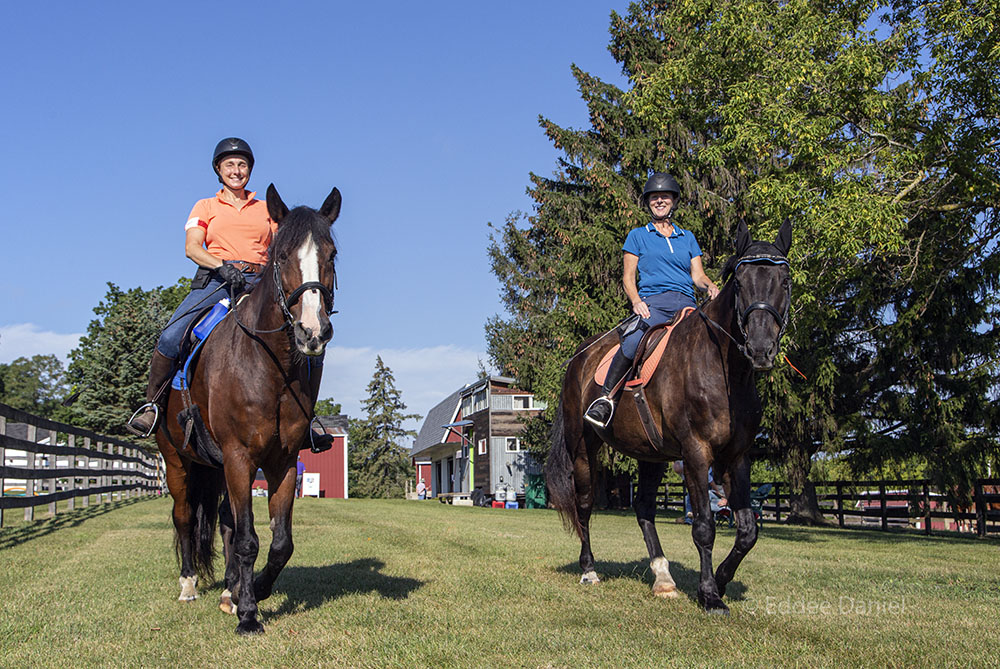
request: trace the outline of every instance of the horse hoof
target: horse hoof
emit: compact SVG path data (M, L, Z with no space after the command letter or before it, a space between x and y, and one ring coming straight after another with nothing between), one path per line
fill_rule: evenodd
M192 576L190 577L180 577L179 581L181 589L181 591L177 601L188 602L195 601L198 597L196 586L197 586L197 576Z
M728 616L729 614L729 608L725 604L720 601L705 605L704 609L707 614L711 615Z
M264 633L264 626L257 620L254 619L249 621L239 623L236 629L237 635L244 636L256 635Z
M596 584L600 583L600 580L596 573L592 571L586 573L581 577L580 584L583 585L589 585Z
M661 585L653 585L653 595L657 597L668 599L673 599L679 597L679 592L675 584L665 584Z

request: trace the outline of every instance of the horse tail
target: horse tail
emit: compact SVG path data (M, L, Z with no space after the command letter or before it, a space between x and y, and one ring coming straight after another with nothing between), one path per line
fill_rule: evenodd
M552 429L552 445L545 465L544 472L549 494L549 500L558 511L567 530L574 530L583 540L583 531L579 518L576 496L576 489L573 473L573 464L566 438L565 422L563 400L560 399Z
M216 556L214 543L218 517L219 500L224 488L223 470L192 462L188 476L187 499L192 517L189 527L193 566L197 574L203 578L214 577L213 563ZM180 555L180 538L175 536L175 549Z

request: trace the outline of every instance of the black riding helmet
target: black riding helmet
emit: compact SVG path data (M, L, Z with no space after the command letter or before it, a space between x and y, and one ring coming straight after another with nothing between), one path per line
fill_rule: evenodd
M644 187L641 200L644 207L648 205L647 198L648 195L655 192L671 192L675 194L675 200L680 196L680 188L678 183L672 175L662 172L655 172L647 181Z
M254 165L254 157L251 149L248 143L242 139L234 137L230 137L220 141L215 148L212 161L213 169L218 176L218 163L224 158L230 155L240 155L246 158L251 173Z

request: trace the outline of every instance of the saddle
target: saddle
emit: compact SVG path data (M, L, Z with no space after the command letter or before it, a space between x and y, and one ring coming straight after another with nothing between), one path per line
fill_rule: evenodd
M639 344L632 368L625 376L625 388L645 387L651 379L658 366L674 328L681 320L694 311L695 307L685 307L677 313L670 322L651 327L643 336ZM594 381L598 386L603 386L612 359L620 348L620 344L612 348L602 359L594 375Z
M668 323L652 327L642 337L631 369L622 380L625 386L631 393L636 404L638 414L647 438L657 451L665 452L662 434L654 422L643 390L655 373L675 327L684 318L695 311L695 307L685 307ZM613 347L604 357L595 372L594 383L603 386L612 359L619 349L621 345ZM609 441L610 434L599 428L595 428L604 441ZM607 432L612 432L609 424Z

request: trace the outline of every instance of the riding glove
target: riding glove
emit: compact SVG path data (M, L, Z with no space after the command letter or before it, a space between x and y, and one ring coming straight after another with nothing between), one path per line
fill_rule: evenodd
M246 285L246 280L242 272L233 265L229 264L224 264L216 270L221 278L229 285L234 293L240 293Z

